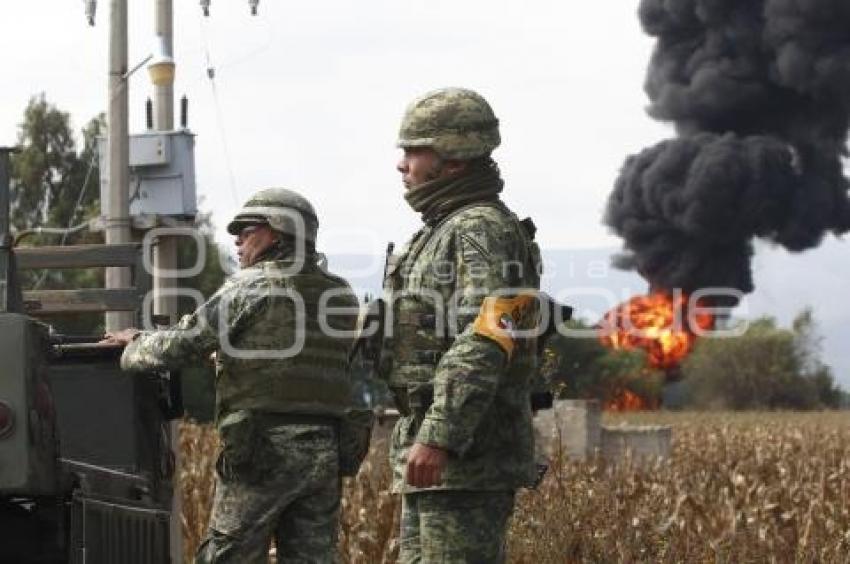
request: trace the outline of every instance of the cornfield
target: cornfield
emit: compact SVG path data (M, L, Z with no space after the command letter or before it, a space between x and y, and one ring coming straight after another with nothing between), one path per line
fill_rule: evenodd
M509 560L518 563L568 562L850 562L850 414L836 413L654 413L619 415L608 420L673 426L673 451L669 460L640 461L627 458L614 465L598 459L554 462L539 489L520 493L508 537ZM342 562L367 563L393 562L398 552L399 501L388 493L389 477L385 440L378 437L357 478L346 482L342 507L339 549ZM217 447L213 430L185 423L182 434L183 455L181 471L186 559L190 559L204 532L212 497L214 461Z

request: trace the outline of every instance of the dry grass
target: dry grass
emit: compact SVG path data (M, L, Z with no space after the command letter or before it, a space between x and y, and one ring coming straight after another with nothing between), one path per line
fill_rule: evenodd
M398 532L400 525L400 505L398 497L389 493L391 474L387 458L387 444L385 438L374 443L356 478L346 481L341 513L340 543L339 544L342 561L351 564L381 564L395 562L398 555Z
M182 521L184 562L191 562L200 543L204 536L210 516L214 489L214 469L219 447L217 435L212 427L208 425L202 426L184 422L180 427L181 458L179 467L183 516Z
M617 420L674 425L672 459L641 466L628 461L615 467L596 460L555 464L539 490L521 493L508 539L511 562L850 562L850 415L843 413L798 414L780 413L730 413L683 414L666 413L618 416ZM357 478L347 482L341 520L340 549L343 562L362 563L392 562L397 552L398 502L386 492L389 481L385 442L378 441ZM183 483L185 548L188 556L196 547L208 516L215 445L212 431L186 424L182 439L185 463L180 473Z

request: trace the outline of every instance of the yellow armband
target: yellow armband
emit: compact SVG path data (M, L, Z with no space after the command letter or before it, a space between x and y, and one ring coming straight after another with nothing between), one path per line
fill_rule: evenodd
M514 297L488 297L483 300L478 316L473 323L473 331L479 335L495 341L503 350L509 359L512 357L515 346L515 332L516 328L527 329L533 328L533 324L525 322L529 317L530 312L536 311L535 307L537 300L536 295L522 294Z

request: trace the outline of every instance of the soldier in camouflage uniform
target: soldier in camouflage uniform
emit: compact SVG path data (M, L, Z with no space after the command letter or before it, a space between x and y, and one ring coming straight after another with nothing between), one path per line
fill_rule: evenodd
M517 489L534 483L535 475L530 387L537 360L534 334L538 325L539 249L533 241L534 227L529 219L520 221L499 198L504 183L490 154L500 143L497 119L487 102L478 94L467 89L449 88L428 93L411 103L403 118L398 143L405 153L398 165L406 188L405 199L425 222L398 257L389 261L386 285L391 312L383 366L402 416L394 429L391 450L395 491L403 493L400 562L503 562L505 533Z
M265 189L254 195L227 227L235 237L241 269L204 304L169 330L150 332L127 331L110 336L113 341L128 342L120 363L125 370L157 370L204 362L214 353L216 368L216 422L223 449L216 464L217 482L210 529L197 554L196 562L233 563L267 562L271 537L275 537L278 562L332 562L335 551L340 498L339 421L351 402L346 359L359 305L347 282L325 271L314 248L318 223L314 209L300 194L284 189ZM320 325L323 305L340 310L325 318L328 326L348 336L334 337Z

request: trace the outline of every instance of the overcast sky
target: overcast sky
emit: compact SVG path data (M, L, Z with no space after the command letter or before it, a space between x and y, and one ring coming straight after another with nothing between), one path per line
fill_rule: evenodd
M223 228L240 203L259 187L284 186L300 191L312 200L321 217L320 248L330 253L381 253L387 240L403 241L418 226L418 218L403 201L394 140L404 107L414 96L441 86L463 86L478 90L490 101L501 122L503 144L494 154L507 181L505 199L521 215L533 216L542 248L559 249L619 246L600 221L607 197L624 157L673 134L670 128L647 118L642 84L653 41L642 33L635 14L638 0L612 2L455 0L388 0L304 2L261 0L257 17L250 16L247 0L211 0L211 17L203 18L198 0L175 0L176 98L186 94L190 101L190 128L195 134L198 189L202 209L212 212L221 242L230 242ZM109 1L99 0L96 27L86 25L83 0L4 1L0 10L0 50L3 54L0 88L0 144L13 144L22 113L31 95L45 91L48 100L72 115L75 129L106 108ZM783 295L810 296L817 315L843 328L850 324L850 307L836 307L818 281L802 276L790 289L788 275L769 266L786 263L768 257L756 260L756 313L770 313ZM130 67L153 51L153 0L130 0ZM131 132L144 130L144 101L152 90L144 67L130 78ZM847 262L844 243L811 252L824 263ZM830 357L845 349L846 333L826 336ZM215 69L214 83L208 77L207 68Z
M236 205L258 188L279 185L302 191L317 206L323 226L322 247L335 251L369 252L413 230L418 220L402 200L394 139L403 110L410 99L432 88L454 85L478 89L491 103L501 121L503 144L495 153L507 182L505 198L521 214L533 216L539 227L541 245L548 247L616 245L599 221L606 197L624 156L666 136L669 129L652 121L644 114L643 73L652 42L641 33L635 14L636 3L536 1L527 2L390 0L306 2L261 0L259 16L250 17L247 0L212 0L210 18L203 17L197 0L175 0L176 97L186 94L190 100L190 127L197 135L196 157L199 195L221 231ZM28 97L43 90L50 101L71 114L77 129L106 106L109 1L99 0L96 28L85 24L83 0L4 2L0 14L0 39L5 67L0 99L0 142L12 142ZM132 0L130 11L130 67L143 59L153 48L153 0ZM152 89L144 67L131 78L131 132L144 129L144 101ZM207 66L215 68L214 85L207 77Z

